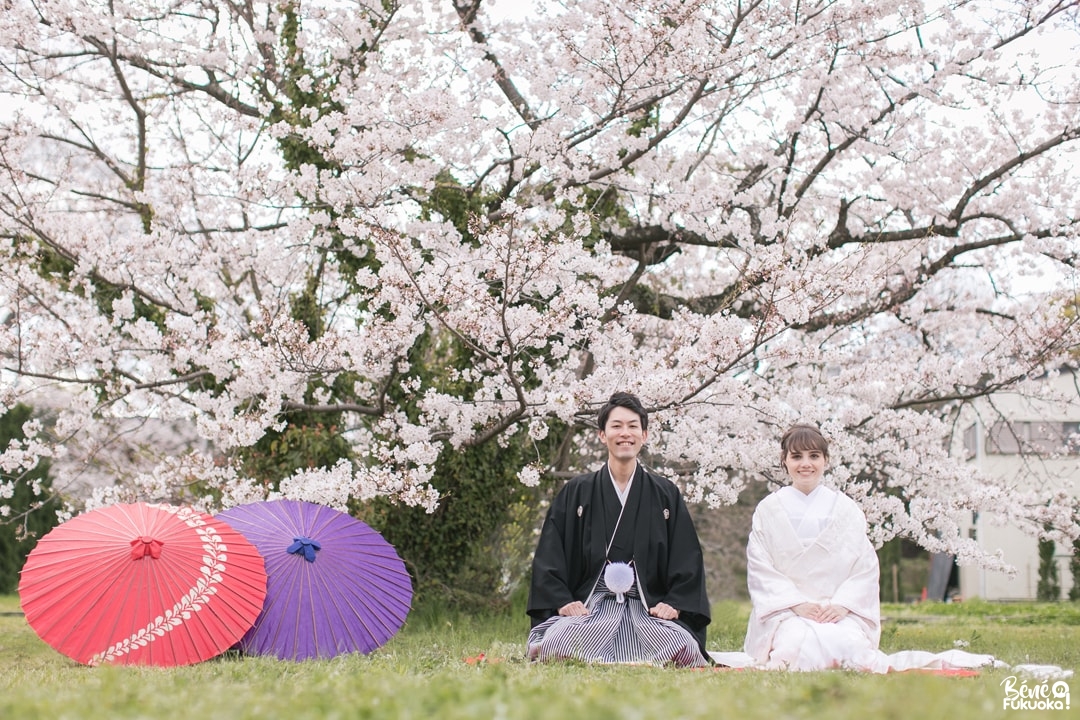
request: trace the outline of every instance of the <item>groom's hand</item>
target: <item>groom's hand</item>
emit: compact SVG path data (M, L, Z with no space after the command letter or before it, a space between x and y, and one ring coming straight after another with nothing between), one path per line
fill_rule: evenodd
M657 605L650 609L650 615L667 620L676 620L679 616L679 611L666 603L660 602Z
M559 609L558 614L561 616L581 616L590 614L587 608L581 601L575 601L565 605Z

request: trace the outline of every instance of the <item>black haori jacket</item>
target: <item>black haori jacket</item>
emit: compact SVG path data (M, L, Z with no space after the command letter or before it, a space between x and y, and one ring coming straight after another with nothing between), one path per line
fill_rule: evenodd
M677 487L671 481L645 470L639 462L621 521L617 521L620 506L606 465L598 471L573 478L560 490L548 511L533 560L530 593L527 608L533 627L558 613L558 609L574 600L586 602L608 560L634 563L649 608L663 601L679 611L679 622L693 634L705 654L706 627L712 618L706 588L702 550L690 515ZM617 524L618 534L606 558L604 554Z

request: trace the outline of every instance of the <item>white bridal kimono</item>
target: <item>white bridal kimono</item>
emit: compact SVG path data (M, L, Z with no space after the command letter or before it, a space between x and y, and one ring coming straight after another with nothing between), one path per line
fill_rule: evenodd
M743 649L765 667L810 670L854 665L870 670L875 663L880 633L878 558L868 539L864 514L849 497L821 485L808 494L787 486L763 499L755 512L747 550L748 585L753 606ZM796 615L790 608L805 602L840 605L850 613L838 623L819 623Z
M753 607L742 652L709 652L714 662L731 667L809 671L839 668L880 673L917 669L955 670L987 666L1008 667L991 656L954 650L941 653L905 651L887 655L878 650L880 635L879 568L876 553L868 539L865 516L853 500L830 488L820 485L808 494L787 486L763 499L754 513L747 551L748 584ZM842 606L850 612L837 623L819 623L796 615L791 608L804 602Z

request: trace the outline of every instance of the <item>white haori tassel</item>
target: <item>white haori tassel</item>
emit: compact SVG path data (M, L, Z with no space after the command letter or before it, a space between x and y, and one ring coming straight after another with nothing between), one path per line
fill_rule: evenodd
M625 593L633 587L634 581L634 570L629 564L621 562L615 562L608 565L605 570L604 578L607 589L615 594L618 603L623 603L625 598Z

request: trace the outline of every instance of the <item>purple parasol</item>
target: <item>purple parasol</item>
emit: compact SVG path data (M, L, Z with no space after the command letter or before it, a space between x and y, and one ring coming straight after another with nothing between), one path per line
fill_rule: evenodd
M222 512L215 516L238 531L264 555L267 577L267 591L263 610L238 645L244 652L255 655L274 655L283 659L328 658L351 652L368 653L385 643L402 627L411 606L412 584L404 564L392 546L374 529L347 514L319 504L288 500L278 500L241 505Z

